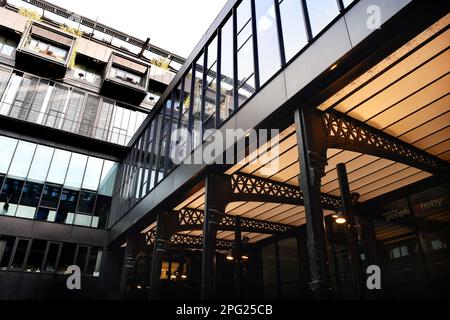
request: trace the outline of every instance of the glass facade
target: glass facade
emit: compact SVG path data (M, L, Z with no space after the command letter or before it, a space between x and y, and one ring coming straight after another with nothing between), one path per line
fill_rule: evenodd
M0 238L0 270L4 271L8 270L21 271L36 273L48 273L65 275L68 267L75 264L79 266L83 275L96 277L100 277L100 265L102 257L102 251L100 247L48 241L37 239L19 238L2 235Z
M122 215L141 198L151 191L175 166L168 154L171 140L186 141L181 137L172 137L168 128L181 128L190 133L191 140L186 142L186 149L181 148L181 154L185 157L208 137L204 134L206 130L219 127L281 69L288 63L343 11L352 2L347 0L341 9L336 0L316 1L284 0L242 0L237 3L191 63L171 92L166 92L164 98L155 105L158 111L146 122L146 126L132 142L132 148L123 164L120 177L120 187L117 193L121 205L117 218ZM306 26L305 21L311 21Z
M101 97L76 88L57 83L51 81L26 74L15 72L9 69L0 67L0 114L26 121L46 126L121 145L126 145L144 120L147 114L142 112L132 110L113 100Z
M76 225L95 228L105 228L111 205L111 199L117 171L118 164L110 161L35 144L6 137L0 135L0 149L2 153L0 160L0 215L5 215L36 220Z

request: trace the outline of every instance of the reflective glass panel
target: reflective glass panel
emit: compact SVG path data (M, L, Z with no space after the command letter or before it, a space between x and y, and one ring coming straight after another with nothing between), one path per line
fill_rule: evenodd
M46 146L38 145L36 151L30 170L28 177L28 179L34 181L39 182L43 182L46 180L52 158L55 149Z
M66 151L60 150L55 150L54 154L48 175L47 180L49 182L60 184L62 185L64 182L71 155L71 153Z
M7 138L9 137L0 136L0 148L1 152L0 161L0 173L7 173L9 167L18 141L15 139Z
M68 169L66 178L64 184L65 187L78 189L81 188L81 184L83 180L84 173L88 157L80 154L72 153L72 155Z
M102 172L103 160L98 158L93 157L89 157L86 167L83 183L82 185L83 189L93 190L97 190L98 189L100 177Z
M307 0L307 6L310 19L313 36L315 36L319 33L339 14L339 10L338 5L336 0L323 0L319 1L315 0Z
M26 178L31 164L36 146L35 144L23 141L19 141L14 157L11 163L11 166L9 170L8 175L13 177L20 178Z
M308 42L307 35L304 22L303 14L303 10L301 5L301 1L297 0L284 0L280 2L280 9L281 21L283 33L283 38L285 49L286 61L288 61L294 57Z

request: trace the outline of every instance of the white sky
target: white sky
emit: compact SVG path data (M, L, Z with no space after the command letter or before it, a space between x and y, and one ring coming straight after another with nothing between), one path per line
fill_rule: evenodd
M144 40L148 37L152 38L150 43L187 58L228 0L69 0L49 0L50 2L91 19L96 20L99 16L99 22Z

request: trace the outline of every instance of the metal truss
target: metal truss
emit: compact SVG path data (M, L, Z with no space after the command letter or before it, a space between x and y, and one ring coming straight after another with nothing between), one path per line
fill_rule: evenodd
M258 202L280 203L285 204L299 205L304 206L303 192L299 187L263 178L241 173L237 173L230 176L231 190L230 198L235 202L241 201ZM341 210L341 202L340 198L327 194L322 194L321 199L323 208L326 209L337 211Z
M175 234L171 236L169 241L161 242L158 246L159 248L164 250L173 249L202 249L203 243L203 237L199 236L195 236L179 234ZM234 244L233 241L217 239L216 242L216 249L221 250L228 250L232 248ZM147 245L151 246L155 245L156 234L156 230L152 230L146 233L146 241Z
M330 148L336 148L349 150L388 159L397 162L401 163L435 174L448 174L450 170L450 165L441 159L379 130L350 117L341 113L334 111L323 113L322 119L327 136L327 146Z
M239 217L240 222L239 222L241 231L246 232L265 234L270 234L274 235L279 234L283 234L294 230L294 226L270 222L247 218ZM204 211L200 210L186 208L181 210L178 212L179 220L179 226L178 230L183 231L196 230L200 230L203 228L204 220ZM217 230L226 231L234 231L237 223L237 217L229 215L215 213L218 217L219 225Z

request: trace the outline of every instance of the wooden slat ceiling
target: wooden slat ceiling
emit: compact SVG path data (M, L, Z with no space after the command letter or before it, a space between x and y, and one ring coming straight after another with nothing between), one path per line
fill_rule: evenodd
M450 30L447 30L450 22L450 15L448 15L343 89L319 106L322 111L333 108L400 139L447 161L450 161L450 99L449 95L450 81ZM431 174L412 167L381 158L349 151L330 149L328 153L328 163L325 176L322 181L322 192L339 196L339 191L336 168L337 163L346 163L351 191L361 194L360 202L368 200L431 176ZM266 157L264 162L252 163L258 153L252 154L243 161L226 172L228 174L239 172L250 174L298 186L300 172L295 127L291 126L280 134L279 155L277 159L273 156ZM226 210L228 214L298 226L305 223L304 207L271 203L251 203L231 203ZM173 209L178 210L184 207L204 210L204 200L205 190L202 189L178 205ZM279 160L279 170L272 176L264 175L261 170L275 160ZM268 235L250 234L242 234L253 242L266 238ZM233 232L220 232L217 238L232 240L234 236ZM194 235L201 235L201 231L185 232ZM326 215L334 213L326 211Z

